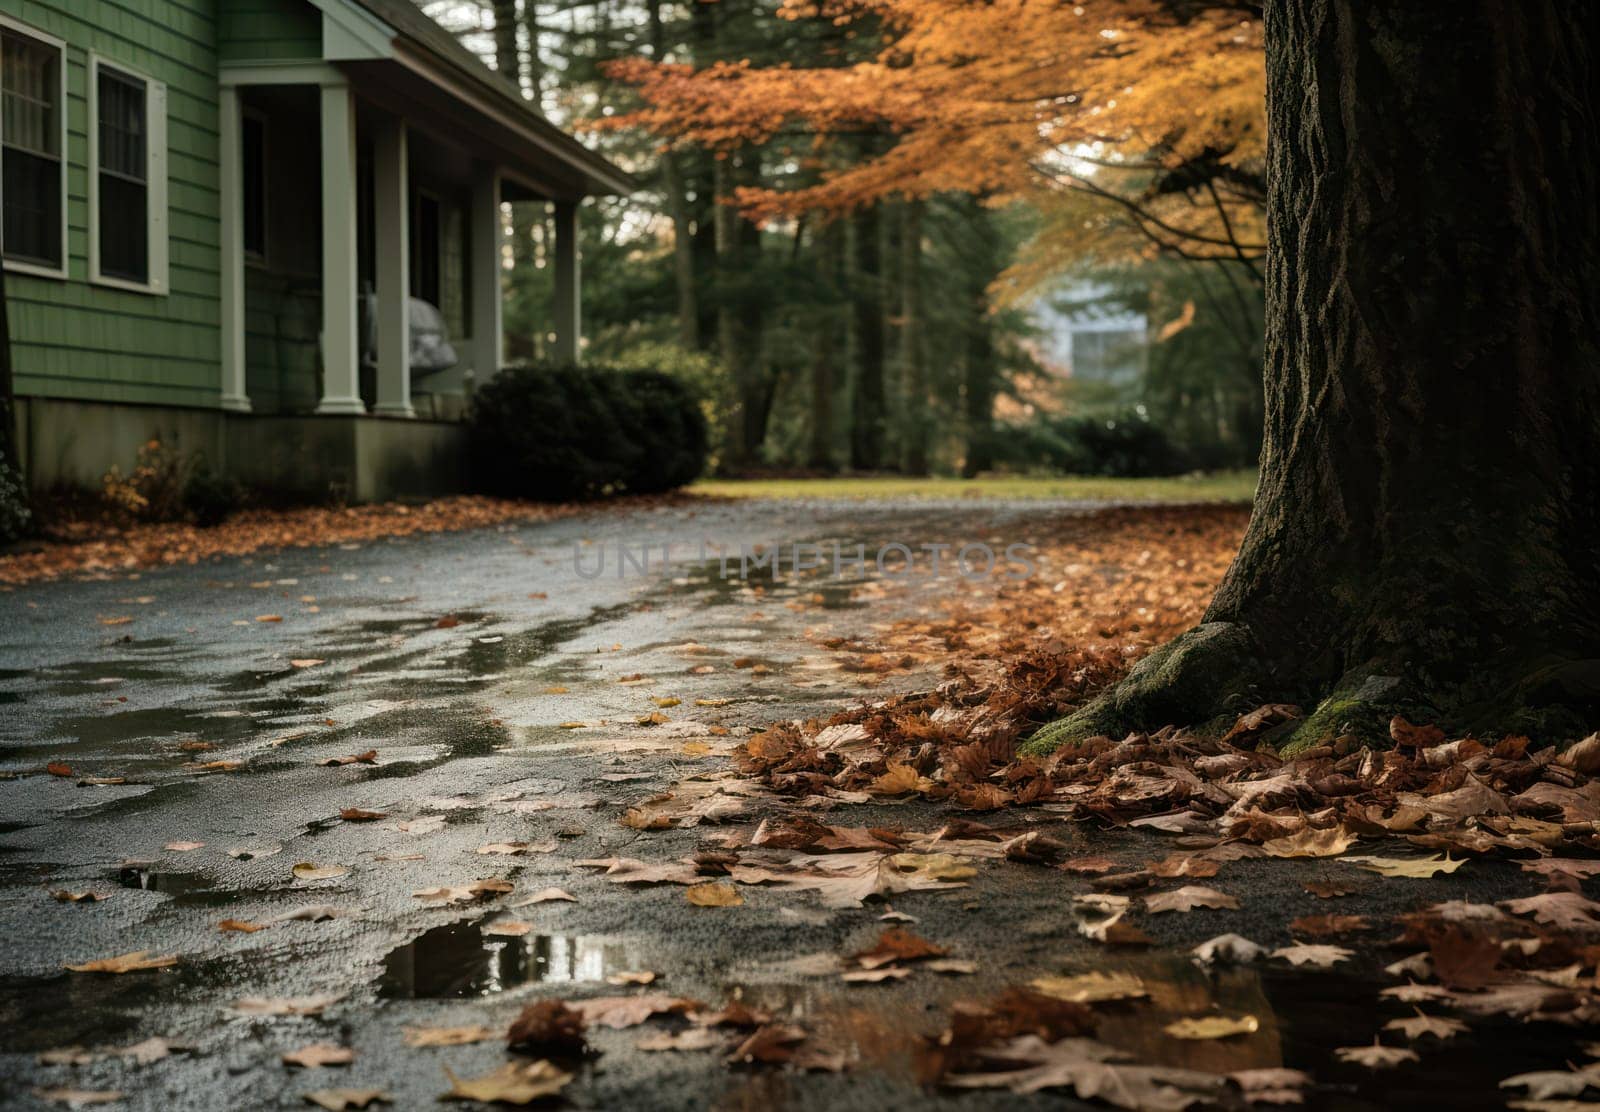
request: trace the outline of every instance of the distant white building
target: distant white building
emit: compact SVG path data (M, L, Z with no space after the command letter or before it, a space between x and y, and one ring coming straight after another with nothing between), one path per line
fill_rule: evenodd
M1034 344L1036 358L1053 373L1077 382L1100 384L1110 387L1130 387L1138 383L1148 364L1149 324L1146 314L1127 311L1108 303L1112 287L1090 280L1076 279L1064 282L1035 302L1031 317L1037 332Z

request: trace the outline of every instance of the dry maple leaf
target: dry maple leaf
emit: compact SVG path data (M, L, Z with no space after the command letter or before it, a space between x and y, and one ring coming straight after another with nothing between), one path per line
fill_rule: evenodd
M393 1103L393 1098L387 1091L376 1089L330 1088L305 1093L303 1097L306 1101L330 1112L346 1112L353 1109L364 1109L379 1103Z
M1232 896L1214 889L1202 886L1185 886L1170 892L1159 893L1144 897L1147 911L1152 914L1171 912L1189 912L1197 908L1222 909L1238 909L1240 905L1237 899Z
M1497 905L1516 915L1530 916L1538 922L1569 930L1600 930L1600 902L1591 901L1579 893L1562 891L1544 893L1523 899L1504 901Z
M1179 1068L1124 1065L1113 1060L1123 1056L1120 1052L1089 1039L1065 1038L1050 1042L1030 1033L1012 1039L1002 1046L984 1049L983 1059L1008 1067L1000 1072L983 1074L965 1073L946 1076L943 1083L958 1088L1005 1088L1022 1095L1052 1088L1071 1088L1083 1101L1099 1100L1116 1107L1144 1112L1181 1112L1197 1104L1216 1102L1225 1081L1218 1075Z
M1300 1070L1277 1067L1269 1067L1234 1071L1227 1075L1228 1079L1238 1085L1246 1102L1253 1104L1284 1105L1304 1103L1303 1091L1311 1085L1312 1079L1310 1075Z
M586 1052L587 1044L585 1036L586 1020L583 1014L559 1000L547 999L528 1004L511 1024L507 1033L508 1046L536 1052L546 1052L569 1056L579 1056Z
M1380 995L1391 997L1409 1003L1413 1003L1426 1000L1445 999L1451 998L1452 994L1449 990L1441 986L1420 984L1409 982L1405 985L1393 986L1381 990Z
M1325 968L1352 957L1355 952L1337 946L1318 944L1297 944L1272 951L1271 957L1285 959L1295 966L1308 965L1318 968Z
M1500 1088L1526 1088L1530 1101L1550 1100L1554 1098L1576 1098L1592 1087L1600 1089L1600 1063L1593 1063L1582 1068L1563 1071L1538 1071L1521 1074L1506 1078L1499 1083Z
M1448 1018L1427 1016L1418 1009L1414 1009L1416 1016L1392 1020L1384 1025L1384 1030L1397 1030L1413 1041L1425 1036L1443 1040L1451 1038L1469 1030L1468 1026L1460 1021Z
M573 863L574 868L594 868L603 869L608 880L614 883L641 884L673 883L687 885L700 884L703 880L692 864L673 862L650 864L636 859L611 857L604 859L579 860Z
M577 902L575 897L559 888L550 887L508 902L507 907L518 908L535 904L554 901Z
M442 1067L453 1087L439 1098L445 1100L470 1100L488 1103L527 1104L539 1099L556 1096L573 1079L573 1075L560 1069L545 1059L529 1063L508 1062L489 1074L476 1078L461 1078L447 1067Z
M65 964L64 968L76 972L119 974L165 968L178 964L179 958L173 955L150 958L148 950L140 950L108 958L92 960L81 964Z
M1394 1067L1406 1062L1416 1062L1420 1060L1417 1054L1409 1049L1388 1047L1381 1045L1375 1036L1372 1046L1346 1047L1336 1048L1335 1053L1339 1060L1363 1066L1369 1069L1381 1069Z
M402 1027L403 1040L407 1046L420 1048L425 1047L442 1047L466 1045L489 1040L498 1037L499 1031L483 1025L466 1025L451 1027Z
M281 1054L281 1059L284 1064L303 1068L315 1068L348 1065L354 1060L355 1053L351 1048L325 1043L319 1043L306 1046L294 1051Z

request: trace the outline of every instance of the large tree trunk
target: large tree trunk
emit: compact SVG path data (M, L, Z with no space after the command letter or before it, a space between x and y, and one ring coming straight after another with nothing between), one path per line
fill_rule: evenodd
M901 309L901 359L903 468L910 475L926 475L929 469L928 450L930 420L926 363L924 358L921 259L923 201L913 198L903 205L900 247Z
M496 71L521 92L521 82L518 43L516 0L495 0L492 12Z
M1600 694L1600 194L1600 43L1591 6L1581 0L1462 0L1446 5L1401 1L1283 0L1268 7L1269 228L1265 438L1255 511L1242 547L1200 627L1154 654L1105 697L1042 734L1039 747L1106 729L1194 722L1229 711L1227 696L1321 704L1289 742L1296 747L1371 730L1395 709L1482 731L1516 728L1550 740L1583 728Z

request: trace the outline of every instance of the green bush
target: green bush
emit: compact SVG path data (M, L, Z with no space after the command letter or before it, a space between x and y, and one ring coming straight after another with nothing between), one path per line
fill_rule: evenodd
M1045 416L1025 425L1013 426L995 440L1006 464L1025 469L1045 469L1064 474L1109 477L1146 477L1178 474L1188 469L1185 459L1163 430L1133 410L1120 414L1101 416Z
M27 532L32 520L26 489L21 477L4 459L0 459L0 543L17 539Z
M550 501L579 500L626 492L643 493L663 491L690 482L704 470L708 446L706 424L697 398L680 380L656 371L537 364L506 369L475 392L470 418L469 464L474 486L485 493Z

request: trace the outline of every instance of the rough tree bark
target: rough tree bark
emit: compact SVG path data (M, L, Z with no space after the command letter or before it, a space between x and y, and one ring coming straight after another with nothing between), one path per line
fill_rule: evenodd
M1200 626L1147 657L1123 683L1033 740L1035 752L1098 733L1202 722L1261 700L1317 707L1285 743L1291 751L1347 733L1372 738L1395 710L1483 734L1507 728L1552 741L1592 727L1600 696L1600 151L1600 41L1592 8L1581 0L1463 0L1446 6L1403 0L1282 0L1267 7L1269 194L1265 440L1255 510L1241 549Z

